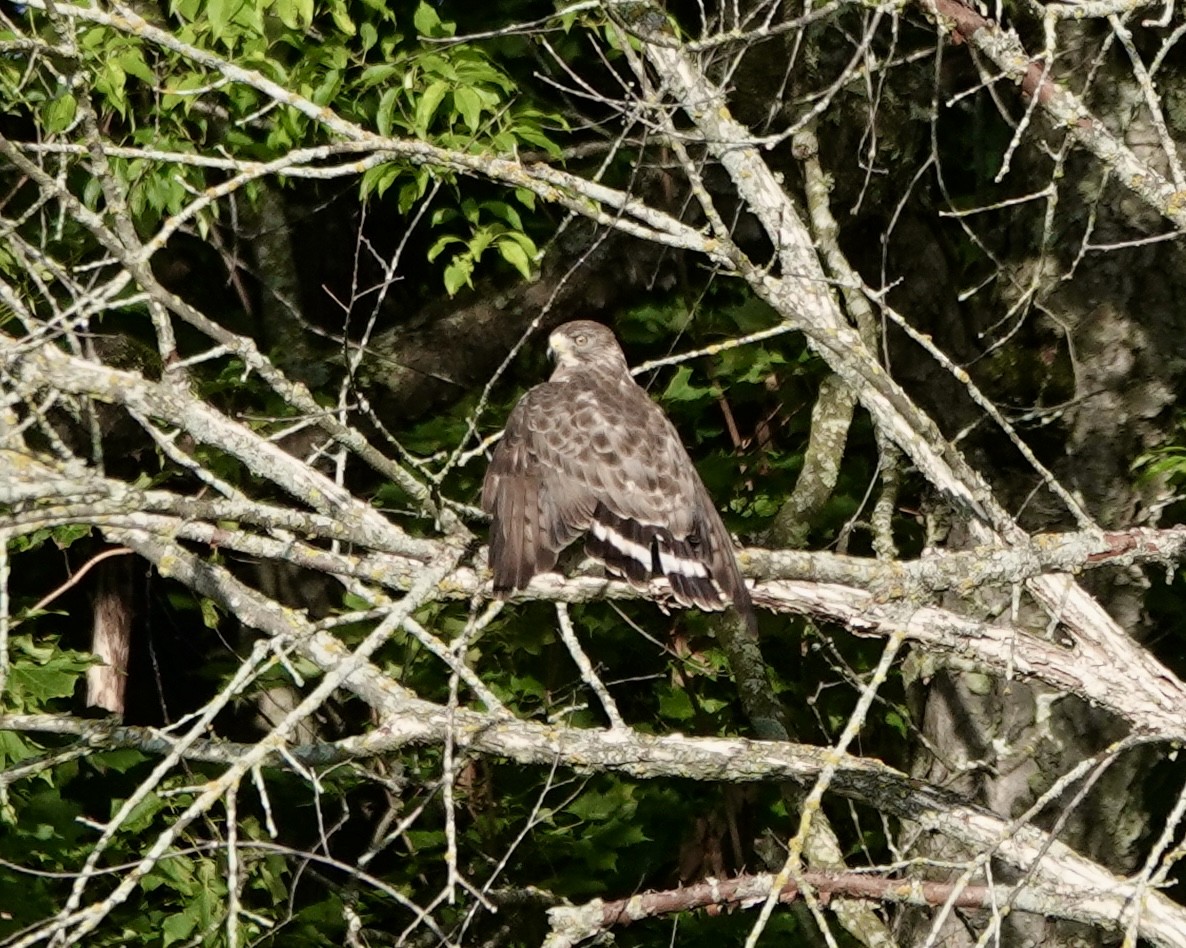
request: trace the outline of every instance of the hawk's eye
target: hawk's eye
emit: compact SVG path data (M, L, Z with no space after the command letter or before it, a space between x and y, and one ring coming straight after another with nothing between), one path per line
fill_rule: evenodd
M574 339L575 344L579 346L583 346L587 344L588 340L588 336L585 334L578 334Z

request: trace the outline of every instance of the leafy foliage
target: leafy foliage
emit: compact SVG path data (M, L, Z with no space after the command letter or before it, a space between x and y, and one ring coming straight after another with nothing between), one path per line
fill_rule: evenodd
M563 129L562 119L526 98L510 75L477 45L444 43L456 30L431 4L312 3L307 0L218 1L173 0L167 22L148 26L171 37L168 43L154 43L103 24L102 18L73 20L67 29L37 11L28 11L20 30L48 48L72 51L68 77L42 58L32 72L11 58L0 61L0 98L51 137L74 138L88 121L77 111L80 93L93 97L95 119L113 144L146 150L146 156L107 155L112 174L141 233L154 233L168 216L203 239L224 222L224 203L214 200L190 207L192 195L223 185L235 166L273 162L282 174L286 156L307 148L324 147L327 158L340 150L340 128L356 141L371 135L477 154L514 154L522 147L559 155L552 133ZM452 172L401 157L372 166L360 178L361 194L381 197L396 183L398 213L409 214L436 180L456 196L456 210L438 208L432 226L463 225L438 240L427 259L443 257L445 286L451 294L471 283L477 265L488 248L526 277L539 253L518 212L504 202L468 197L468 186ZM91 210L101 209L106 199L97 177L78 176L80 200ZM291 104L274 106L259 86L271 83L289 90ZM224 57L255 80L247 82L219 74ZM241 193L253 200L259 171L244 170ZM320 122L316 111L332 103L341 123L337 127ZM198 153L215 147L222 157L211 163L198 161ZM530 211L533 196L519 190L517 200ZM0 29L0 42L18 40L17 32ZM63 167L77 169L77 157L66 151Z

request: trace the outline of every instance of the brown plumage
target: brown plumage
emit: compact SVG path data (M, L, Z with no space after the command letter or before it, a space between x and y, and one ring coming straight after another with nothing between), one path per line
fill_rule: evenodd
M728 532L669 419L630 376L625 356L609 328L593 322L576 320L557 328L548 339L557 364L550 380L529 390L511 412L502 441L496 446L482 489L482 508L493 517L489 552L496 593L504 596L527 585L535 574L552 571L562 550L584 533L587 552L637 587L645 588L650 579L665 575L678 602L716 611L732 603L751 629L756 623L751 598L740 572Z

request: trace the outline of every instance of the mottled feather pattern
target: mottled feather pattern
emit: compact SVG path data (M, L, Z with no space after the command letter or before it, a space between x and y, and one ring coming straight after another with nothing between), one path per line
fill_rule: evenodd
M560 552L583 533L588 553L641 589L656 577L666 577L677 602L713 611L732 604L752 628L755 622L751 598L738 567L729 536L673 426L662 411L630 377L625 357L611 331L600 324L580 320L559 327L549 338L558 363L550 380L531 389L512 410L503 438L494 451L482 490L482 506L492 517L490 559L496 593L504 596L527 585L534 575L554 569Z

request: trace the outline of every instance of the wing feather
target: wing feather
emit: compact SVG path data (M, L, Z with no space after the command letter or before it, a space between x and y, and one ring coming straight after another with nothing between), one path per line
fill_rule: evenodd
M545 459L552 453L544 447L553 424L547 392L540 393L547 383L528 392L511 413L502 441L496 446L482 486L482 509L492 516L490 558L495 592L503 597L526 586L534 575L553 570L560 552L587 528L594 502L587 488Z

